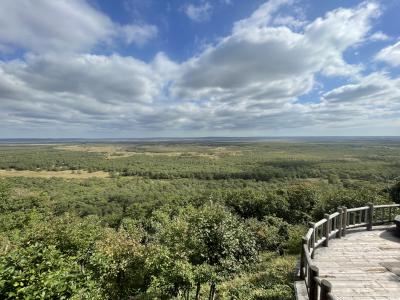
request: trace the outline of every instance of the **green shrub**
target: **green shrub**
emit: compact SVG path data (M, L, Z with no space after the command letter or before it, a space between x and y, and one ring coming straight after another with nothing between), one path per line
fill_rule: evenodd
M38 243L12 251L0 257L0 299L101 299L98 284L90 278L90 274L84 272L77 263L74 257L67 256L63 254L53 246L49 246Z

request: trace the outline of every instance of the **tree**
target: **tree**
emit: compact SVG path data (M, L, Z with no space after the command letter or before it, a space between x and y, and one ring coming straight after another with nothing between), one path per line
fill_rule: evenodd
M314 207L318 201L318 195L314 186L308 183L302 183L300 184L296 184L288 187L286 194L287 200L289 205L288 214L283 218L287 221L291 223L297 223L306 222L311 219L311 213Z
M136 236L133 236L123 229L116 231L112 229L107 229L105 235L101 240L97 241L95 247L87 265L88 269L93 273L93 277L99 282L102 288L102 292L105 297L109 299L127 299L132 296L140 294L146 290L148 278L148 273L145 268L146 254L146 248L138 241Z
M400 205L400 181L399 181L391 187L389 193L391 198L395 203L399 203Z
M243 266L256 260L257 256L257 251L255 237L237 217L231 213L223 206L218 204L209 203L197 209L191 207L187 207L179 211L177 215L169 216L166 212L156 214L155 227L157 231L156 235L158 243L164 245L168 248L169 253L168 257L173 257L176 261L186 260L192 267L191 271L187 266L185 273L190 274L194 273L194 280L196 287L196 294L200 294L200 288L201 284L208 281L211 290L210 297L212 298L216 290L216 283L224 278L228 278L237 272ZM190 280L182 281L178 289L187 289ZM165 276L162 276L157 282L165 282ZM190 279L192 275L187 275ZM182 282L186 282L183 286Z
M262 192L247 188L248 189L243 189L231 191L227 192L225 196L225 204L229 207L233 208L234 212L235 212L244 218L256 218L260 220L264 218L267 215L273 215L281 217L287 213L288 204L285 198L281 196L274 192L268 191L264 191Z
M257 246L258 250L263 251L278 251L281 255L286 247L286 242L289 240L288 223L277 217L267 216L261 221L254 219L250 219L246 222L249 228L254 234L256 238L257 242Z

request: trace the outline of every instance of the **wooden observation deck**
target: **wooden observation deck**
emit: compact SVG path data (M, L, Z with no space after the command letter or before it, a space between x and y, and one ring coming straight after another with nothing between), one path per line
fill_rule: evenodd
M310 228L303 240L299 279L295 284L297 299L322 300L370 300L374 299L385 300L400 300L400 237L393 222L396 213L400 212L400 205L396 204L386 205L371 205L363 207L350 209L340 208L337 212L330 215L326 214L325 218L316 223L311 223Z

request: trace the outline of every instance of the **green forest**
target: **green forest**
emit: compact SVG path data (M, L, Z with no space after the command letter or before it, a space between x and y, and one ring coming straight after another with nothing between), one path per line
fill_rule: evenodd
M300 251L301 238L307 230L308 222L320 219L324 213L335 211L339 206L356 207L369 203L384 204L400 201L400 140L395 138L365 139L348 139L205 140L98 142L58 142L35 144L0 143L0 299L204 299L285 300L294 299L293 280ZM86 178L78 178L81 173L94 174ZM54 175L63 172L69 176L59 177ZM97 172L103 172L107 176L97 177Z

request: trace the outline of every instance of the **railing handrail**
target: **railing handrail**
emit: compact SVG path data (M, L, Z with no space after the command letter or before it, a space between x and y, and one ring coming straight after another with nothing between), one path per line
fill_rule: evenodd
M348 212L354 212L358 211L365 210L369 209L369 206L363 206L365 207L360 207L348 209Z
M319 278L319 270L313 263L314 254L316 249L322 245L328 247L330 238L340 238L346 235L347 229L365 226L367 230L372 230L373 225L379 225L392 222L394 221L394 215L392 209L400 208L400 204L394 204L378 205L368 204L368 206L347 209L346 207L340 207L337 212L330 214L325 214L324 218L315 223L309 223L310 227L307 233L303 238L302 250L300 262L300 278L305 281L307 292L309 296L309 300L337 300L332 291L332 285L328 280ZM379 220L378 211L381 211Z
M326 219L322 219L313 225L316 227L318 227L324 224L325 222L326 224Z
M384 208L399 207L400 205L400 204L387 204L385 205L374 205L375 208Z

